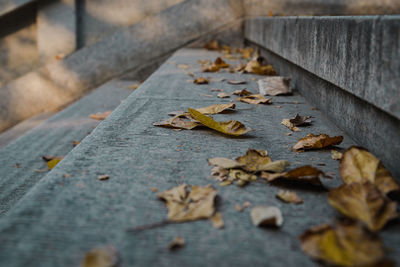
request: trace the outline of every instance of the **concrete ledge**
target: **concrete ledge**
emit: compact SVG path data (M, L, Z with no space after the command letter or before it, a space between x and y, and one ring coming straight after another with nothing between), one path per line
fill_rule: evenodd
M240 2L229 0L189 0L168 9L155 16L150 17L139 23L125 29L91 46L82 49L64 59L57 62L47 64L42 68L34 72L29 73L0 88L0 131L5 129L24 119L44 111L50 110L75 100L91 89L118 75L147 63L171 52L211 32L234 22L241 14L241 7Z
M297 65L374 105L399 119L400 113L400 16L390 16L337 17L299 17L277 18L258 18L250 19L245 22L245 38L263 47Z
M2 0L0 3L0 16L2 16L13 11L22 7L27 4L36 2L36 0Z

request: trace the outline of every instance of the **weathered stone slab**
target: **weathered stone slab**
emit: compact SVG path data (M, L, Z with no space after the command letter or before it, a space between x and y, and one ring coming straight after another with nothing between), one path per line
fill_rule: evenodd
M255 106L237 102L237 112L215 116L219 120L237 119L256 130L247 137L230 138L205 129L176 132L170 129L155 127L151 123L166 118L168 112L192 107L196 108L218 103L228 103L229 99L218 99L210 88L223 88L227 94L244 87L253 92L257 91L256 75L245 75L226 73L200 74L217 78L240 79L249 80L247 85L231 85L224 82L213 82L208 85L196 85L186 81L191 78L176 66L184 63L193 66L188 70L199 76L198 59L214 59L220 54L196 50L180 50L121 104L108 119L102 123L50 173L39 182L0 222L0 255L0 264L12 267L27 264L45 266L78 266L86 251L98 246L114 245L119 252L124 265L129 266L233 266L279 265L286 266L319 266L300 251L298 237L304 230L319 223L332 222L337 215L329 205L326 198L326 191L315 191L304 188L296 190L305 202L300 206L284 204L274 197L280 188L260 182L241 188L235 186L219 187L217 182L209 178L211 168L207 163L207 158L219 156L235 157L242 154L249 148L267 149L273 159L287 159L295 166L326 163L318 168L335 173L334 179L326 181L326 185L331 188L341 183L338 175L338 162L331 159L330 151L315 151L297 154L288 149L300 138L311 132L315 133L342 134L341 130L323 116L320 111L313 110L300 95L274 97L274 105L261 105ZM209 221L168 225L144 231L128 232L134 227L164 221L167 211L165 204L157 199L152 187L164 190L181 183L200 185L212 184L219 190L217 204L218 210L222 212L225 223L225 230L214 229ZM252 226L248 209L242 213L235 210L234 205L249 201L254 205L273 205L281 207L285 221L281 229L262 229ZM312 126L290 136L285 135L289 130L280 124L281 120L297 113L315 117ZM390 247L389 257L398 261L400 256L396 233L400 230L397 222L382 232L386 247ZM178 234L186 240L186 247L174 252L168 251L168 244ZM345 134L344 143L338 146L342 149L355 143ZM97 176L103 174L111 175L108 181L98 181ZM62 178L65 173L72 174L71 178ZM199 96L212 93L214 97Z
M241 8L238 2L228 0L210 1L190 0L181 3L156 15L146 19L113 35L108 38L93 45L82 49L62 60L50 63L35 72L31 72L0 88L0 131L24 119L44 111L50 110L79 98L84 93L106 81L127 71L141 66L175 50L213 31L232 23L240 16Z
M338 17L318 17L258 18L246 20L245 33L247 39L261 46L316 75L383 110L398 119L400 118L400 26L400 16L390 16Z

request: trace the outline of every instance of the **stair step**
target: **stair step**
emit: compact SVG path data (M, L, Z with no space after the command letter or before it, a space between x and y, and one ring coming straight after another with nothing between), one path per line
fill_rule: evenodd
M257 92L256 79L263 78L257 75L230 73L202 73L197 60L214 60L220 53L194 49L180 49L131 95L50 173L22 198L8 214L0 220L0 255L0 266L22 266L28 263L33 266L78 266L86 251L98 246L113 245L119 252L124 266L204 266L205 261L212 266L229 266L262 265L272 262L284 266L314 266L318 265L302 253L298 241L298 236L311 226L334 220L337 214L328 204L325 192L303 189L297 190L305 203L301 205L286 205L274 199L279 188L262 183L252 183L242 188L234 186L221 187L210 176L211 169L206 160L212 157L236 157L245 153L248 148L266 149L274 160L285 159L290 161L294 167L310 164L325 163L317 168L334 175L334 179L324 182L329 189L341 184L338 172L338 162L331 159L330 150L295 153L289 150L299 139L309 133L326 133L330 135L344 135L344 141L338 148L342 150L356 143L326 118L320 111L316 110L299 94L274 97L274 105L253 105L237 102L237 112L214 116L218 120L238 119L255 130L246 137L230 138L206 129L176 132L171 129L155 127L151 124L166 118L168 112L202 107L218 103L229 103L230 99L218 99L215 92L210 92L210 88L222 88L227 93L246 87L248 91ZM218 210L223 214L225 230L215 230L207 220L180 224L171 224L144 231L127 232L134 227L160 222L166 219L167 209L151 190L154 186L161 192L182 183L197 185L211 184L219 190ZM262 230L252 225L248 211L239 213L234 206L249 200L253 205L266 204L277 206L282 210L285 221L281 229L274 231ZM247 81L247 85L233 85L223 82L214 81L207 85L197 85L187 81L191 79L177 64L187 64L193 66L187 70L197 75ZM313 126L287 136L288 129L281 124L281 120L297 114L314 116ZM399 229L398 224L385 230L381 234L387 246L392 248L389 257L400 260L399 246L390 246L397 242L396 233ZM177 234L185 238L187 245L182 250L175 252L168 251L168 244ZM105 181L99 181L97 177L106 174L111 177ZM70 178L64 178L63 174L71 174Z
M135 82L131 80L122 80L116 79L105 84L75 103L48 119L13 142L0 149L0 216L6 212L48 172L39 170L46 169L46 164L41 157L47 155L65 156L74 148L73 142L79 142L89 134L99 123L99 121L87 117L91 114L108 110L112 110L133 91L125 88ZM6 137L12 133L5 133ZM18 169L15 164L19 165Z

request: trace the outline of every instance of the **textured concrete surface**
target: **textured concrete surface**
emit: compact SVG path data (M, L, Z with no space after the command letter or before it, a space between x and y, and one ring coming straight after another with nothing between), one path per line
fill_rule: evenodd
M255 130L248 137L230 138L205 129L178 132L168 129L152 126L153 122L166 118L168 112L218 103L227 103L230 99L218 99L215 92L210 92L211 88L222 88L228 93L244 87L253 92L257 91L256 76L224 73L211 73L204 76L232 79L247 79L247 85L231 85L224 82L213 82L208 85L197 85L187 82L189 78L176 64L188 64L194 66L188 70L198 75L200 68L196 61L200 59L214 60L219 54L196 50L181 50L148 79L142 86L129 97L51 172L38 183L0 222L0 264L6 266L23 266L27 264L45 266L78 266L86 251L98 246L114 245L120 254L123 266L280 266L313 266L317 265L299 250L298 236L307 228L317 224L332 221L337 215L327 202L326 191L306 189L296 189L305 202L301 205L287 205L274 198L279 188L259 181L241 189L235 186L221 187L209 177L211 168L207 163L208 158L218 156L235 157L242 154L249 148L267 149L273 159L287 159L294 165L326 163L319 167L327 172L335 172L335 179L323 181L330 188L339 184L337 161L332 160L329 151L316 151L296 154L288 149L300 138L310 132L335 135L344 133L318 111L313 109L300 95L274 97L274 106L263 105L255 106L237 102L237 112L216 116L217 120L238 119ZM131 228L161 221L166 218L167 210L164 203L158 200L150 188L155 187L162 191L181 183L200 185L213 184L218 190L217 209L222 212L225 223L225 230L213 229L209 221L202 221L171 225L138 232L127 232ZM252 225L248 209L241 214L235 210L234 205L249 201L253 204L275 205L281 208L285 219L283 227L278 230L257 228ZM312 126L290 136L285 135L289 130L280 124L281 120L297 114L315 116ZM397 235L400 225L397 220L382 232L385 243L389 248L389 257L399 260L399 247ZM174 252L168 251L168 244L178 234L186 240L186 247ZM355 143L346 135L341 150ZM100 182L97 178L101 174L110 174L110 180ZM72 174L71 178L62 178L65 173ZM215 95L212 99L204 94Z
M48 64L36 71L27 74L0 88L0 131L5 129L24 119L44 111L50 110L79 98L84 93L96 86L118 75L152 61L162 56L170 53L202 36L232 23L240 16L241 6L235 1L228 0L210 1L190 0L174 6L155 16L148 17L144 20L113 35L108 38L93 45L82 49L62 60Z
M247 39L277 54L291 62L351 93L385 111L398 119L400 118L400 26L400 16L390 16L337 17L318 17L258 18L246 20L245 33Z
M8 210L32 187L44 176L47 174L45 162L40 158L44 155L48 155L65 156L72 150L74 141L80 141L96 127L99 122L88 117L91 114L111 110L118 106L132 91L126 87L135 83L131 80L113 80L97 89L89 95L78 101L64 110L58 113L7 146L0 150L0 215L2 215ZM15 168L15 164L19 164L19 168ZM38 172L34 170L43 170Z
M322 111L338 126L345 131L356 140L358 144L367 148L384 162L385 166L389 169L396 178L400 180L400 156L398 152L400 149L400 121L394 117L338 87L303 69L298 66L267 50L254 45L255 48L260 49L261 53L272 63L279 73L284 73L292 78L293 85L297 88L307 101Z
M27 4L33 3L36 1L34 0L1 0L0 3L0 16L2 16L23 7L23 6Z
M270 15L291 16L314 15L319 16L324 15L328 15L332 16L336 15L366 15L389 14L400 14L400 2L397 0L378 0L380 1L372 0L267 0L269 1L261 0L243 0L245 12L246 16L266 16Z
M39 52L40 61L44 63L50 60L54 60L56 56L61 57L66 56L77 49L77 12L75 4L76 0L59 0L55 1L51 0L42 0L38 2L37 21L36 19L37 27L37 35L38 43L37 47Z

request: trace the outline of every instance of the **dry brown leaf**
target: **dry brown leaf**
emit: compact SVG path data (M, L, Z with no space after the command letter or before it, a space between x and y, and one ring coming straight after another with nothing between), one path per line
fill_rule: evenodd
M382 162L364 148L356 147L351 147L345 151L341 160L339 168L342 179L345 184L349 184L355 182L364 183L362 182L368 181L376 185L382 192L386 194L393 191L397 191L400 189L399 186L389 172L384 166Z
M201 126L201 123L194 121L189 121L182 118L180 117L185 114L180 114L173 117L163 121L159 122L153 123L154 126L169 127L169 128L184 129L191 130L199 126Z
M101 112L93 114L92 114L88 117L96 120L104 120L113 112L111 111L104 111L106 112Z
M250 172L254 172L259 171L261 167L266 165L272 162L272 161L267 151L264 150L248 149L245 155L244 155L240 157L236 158L236 160L239 164L243 165L243 169Z
M222 216L223 215L219 212L216 212L210 219L214 228L220 229L224 228L224 222Z
M238 169L230 169L229 172L229 179L230 181L234 181L237 180L237 185L239 186L243 186L247 184L248 182L255 181L257 180L257 176L253 174L245 172L245 171Z
M248 48L239 49L238 52L241 53L242 58L244 59L248 59L252 58L254 50L254 49L250 47Z
M196 78L194 81L193 79L193 83L198 84L208 84L209 82L209 80L205 78L201 77Z
M286 167L290 165L290 164L288 161L284 160L276 160L278 161L273 161L265 165L259 166L258 172L259 171L266 171L270 172L279 173L283 172Z
M189 194L187 191L187 185L184 184L179 186L163 192L156 195L160 198L165 200L168 210L168 221L180 222L191 221L202 219L207 219L211 217L214 213L214 200L218 192L213 187L209 185L205 187L197 186L191 186L191 190Z
M101 248L96 248L86 253L84 258L81 264L81 267L116 267L118 266L120 261L118 253L115 248L111 247L99 247Z
M294 124L290 122L290 119L283 119L281 123L281 124L285 126L289 129L294 132L299 132L300 130L299 128L294 125Z
M243 166L244 165L234 160L228 158L216 157L217 158L212 158L208 159L208 164L211 165L226 169L239 168Z
M218 93L217 97L220 98L230 98L230 95L223 92L222 93Z
M211 40L205 44L204 47L205 49L210 50L220 50L221 48L218 41L216 40Z
M303 203L303 201L295 192L286 190L280 190L276 196L276 197L284 202L288 203L292 203L299 204Z
M343 214L353 219L360 220L372 231L377 231L383 228L383 227L388 221L397 217L398 216L396 210L397 205L396 202L391 201L373 184L368 181L362 184L360 183L354 183L341 186L330 191L328 199L331 205Z
M210 91L213 92L224 92L224 90L223 89L211 88Z
M217 167L212 168L211 173L214 178L219 181L224 181L228 178L229 172L229 170L227 169L222 168L217 166Z
M213 64L212 65L204 66L202 70L202 72L218 72L220 68L217 65Z
M276 207L259 206L255 206L257 207L252 208L250 213L252 221L255 226L269 226L280 227L283 223L283 218L280 209Z
M331 155L332 159L336 160L340 160L342 158L343 154L340 152L335 150L331 150Z
M310 125L312 121L311 118L313 117L309 116L300 116L298 113L295 117L289 120L294 126L303 126Z
M244 96L252 95L253 94L245 89L241 89L243 90L236 90L232 93L233 95Z
M103 181L104 180L108 180L110 177L111 176L106 174L104 175L100 175L98 176L98 180Z
M176 236L169 244L168 246L169 250L173 250L183 247L185 245L185 241L182 237L178 236Z
M334 226L326 224L314 227L308 230L300 236L301 247L304 252L314 259L323 261L329 264L337 266L344 266L348 267L353 266L373 266L383 259L384 255L383 243L379 237L366 231L361 225L352 223L354 224L338 224Z
M245 84L248 83L244 80L228 80L227 82L228 84L237 85Z
M274 77L268 77L264 79L258 80L259 92L260 94L265 95L275 96L280 95L287 95L292 93L290 86L290 83L291 79L289 78L277 76L272 76Z
M222 112L228 109L235 109L236 105L234 103L231 103L227 104L217 104L201 108L195 110L204 114L208 114L212 115L213 114L217 114Z
M252 129L246 129L245 125L238 121L233 120L224 122L218 122L216 121L212 118L201 113L196 110L189 108L188 110L191 116L198 121L203 125L207 127L222 133L229 135L237 136L242 135L250 131Z
M260 75L267 75L272 76L277 74L274 68L270 65L262 65L262 62L265 60L261 57L256 57L249 61L244 69L244 72L247 73L252 73Z
M203 72L217 72L222 68L229 68L229 64L228 64L219 57L214 61L214 63L210 65L203 65Z
M325 174L325 173L318 169L309 165L308 165L293 169L287 172L282 173L272 174L263 171L261 177L265 179L270 182L275 180L278 179L294 181L310 183L311 184L318 185L322 186L323 185L320 179L320 177L329 178L331 178Z
M340 144L343 140L343 136L339 136L331 137L329 135L323 134L318 135L314 135L311 133L305 137L301 139L297 142L293 148L295 151L302 150L308 150L319 149Z
M259 94L252 94L254 95L249 95L242 97L237 98L237 100L245 103L252 104L272 104L272 98L266 98L263 96Z

